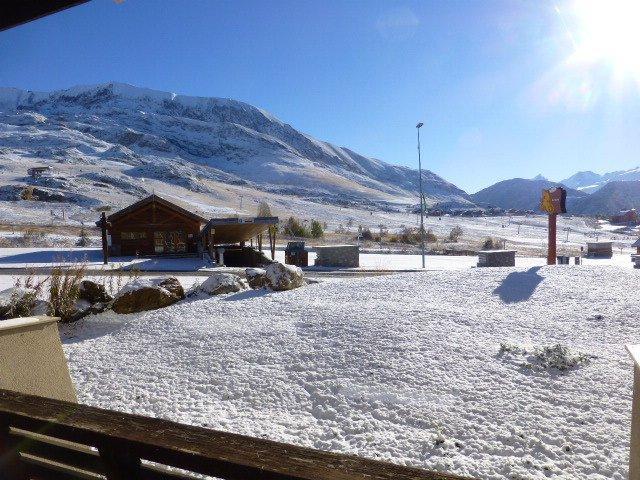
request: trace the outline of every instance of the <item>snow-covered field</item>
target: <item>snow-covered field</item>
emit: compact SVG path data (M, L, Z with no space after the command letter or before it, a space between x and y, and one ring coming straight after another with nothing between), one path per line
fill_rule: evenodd
M626 479L631 402L632 368L623 344L640 342L640 308L636 294L640 272L615 266L559 266L422 272L325 282L282 293L252 291L178 304L161 310L134 315L101 314L63 329L64 347L81 402L310 446L491 479L516 478ZM558 344L569 348L559 357L577 365L565 371L547 367L543 349Z

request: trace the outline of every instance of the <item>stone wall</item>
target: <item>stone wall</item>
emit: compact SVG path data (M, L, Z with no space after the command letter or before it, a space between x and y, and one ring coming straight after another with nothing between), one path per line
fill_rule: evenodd
M478 252L478 267L496 267L515 266L515 258L516 250L486 250Z
M336 245L334 246L321 246L315 247L316 255L315 266L351 268L359 267L359 245Z

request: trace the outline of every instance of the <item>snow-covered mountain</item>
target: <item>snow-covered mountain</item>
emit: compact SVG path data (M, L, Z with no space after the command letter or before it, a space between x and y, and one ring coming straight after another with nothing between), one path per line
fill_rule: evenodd
M532 179L517 178L501 181L478 192L471 195L473 201L482 206L495 206L507 209L528 210L539 211L540 201L542 190L557 186L564 186L548 180L543 177L539 176ZM571 188L567 188L567 206L568 210L580 200L589 195L585 193Z
M606 184L610 182L623 181L636 181L640 180L640 166L632 169L611 172L603 174L598 174L591 171L585 171L579 172L560 182L565 185L588 193L592 193L600 189Z
M45 181L42 187L88 202L121 204L150 190L151 185L157 190L180 188L216 197L224 185L242 185L264 192L297 196L324 203L343 204L387 203L396 204L414 204L418 189L418 175L416 170L365 157L347 148L335 146L302 133L261 109L236 100L184 96L117 83L110 83L51 92L34 92L11 88L0 88L0 170L27 168L33 164L53 166L64 174ZM434 203L444 201L471 204L465 192L430 171L424 171L423 178L427 199ZM0 178L1 183L25 181L23 171L18 178Z
M572 211L574 213L584 215L612 215L624 210L635 208L640 209L640 181L611 181L606 183L599 189L593 193L582 198L576 203Z

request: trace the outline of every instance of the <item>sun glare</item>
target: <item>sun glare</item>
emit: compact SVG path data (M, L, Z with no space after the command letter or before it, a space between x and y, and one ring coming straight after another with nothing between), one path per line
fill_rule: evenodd
M607 64L612 68L615 75L621 79L631 76L633 80L640 83L640 0L578 0L574 3L572 11L575 22L575 28L571 34L575 49L574 59L579 62L594 64Z

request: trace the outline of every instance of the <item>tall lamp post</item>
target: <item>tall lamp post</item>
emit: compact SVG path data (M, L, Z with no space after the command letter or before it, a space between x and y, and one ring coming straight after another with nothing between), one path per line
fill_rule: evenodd
M420 201L420 228L421 242L422 264L422 268L425 269L425 241L424 218L424 205L423 186L421 164L420 134L420 129L424 124L420 122L416 125L417 133L417 146L418 150L419 170L419 179Z

